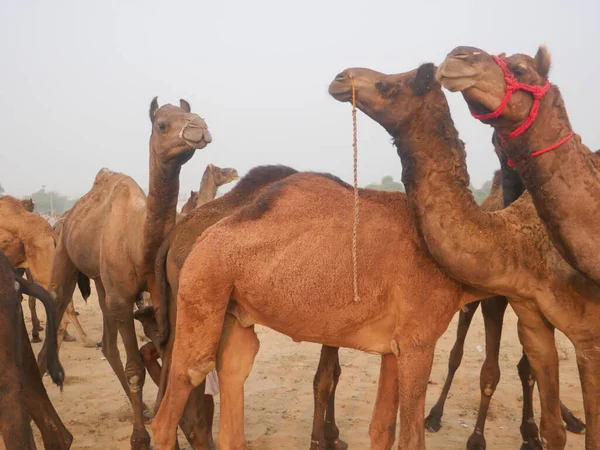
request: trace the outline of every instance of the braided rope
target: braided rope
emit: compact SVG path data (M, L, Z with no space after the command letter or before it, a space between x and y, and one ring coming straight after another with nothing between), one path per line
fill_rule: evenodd
M357 136L356 97L354 77L351 73L350 78L352 94L352 107L353 129L353 170L354 182L353 180L354 194L354 219L353 226L352 247L353 269L353 279L354 301L359 303L360 299L358 289L358 269L357 246L357 240L359 220L359 201L358 178L358 157Z

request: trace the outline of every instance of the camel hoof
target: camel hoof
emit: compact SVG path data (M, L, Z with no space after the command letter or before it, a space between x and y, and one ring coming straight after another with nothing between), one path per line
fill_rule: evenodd
M473 433L469 438L467 444L467 450L486 450L486 441L483 435Z
M139 320L137 321L143 322L154 318L154 310L152 306L147 306L142 308L135 311L134 312L134 319Z
M425 420L425 427L427 431L434 433L438 432L441 428L441 418L430 414Z
M571 414L565 421L566 425L566 430L572 433L577 434L585 434L586 430L586 424L575 416Z
M131 446L131 450L151 450L150 443L150 437L148 433L144 428L140 430L134 430L133 434L132 434L130 442Z
M41 343L42 341L38 334L37 336L33 335L31 341L33 343Z
M336 440L328 441L326 443L326 450L346 450L348 449L348 445L345 441L338 439L334 439Z

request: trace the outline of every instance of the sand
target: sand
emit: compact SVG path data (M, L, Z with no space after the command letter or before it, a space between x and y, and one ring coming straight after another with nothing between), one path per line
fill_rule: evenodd
M250 450L305 450L309 448L313 409L312 382L319 358L320 346L308 343L295 343L286 336L262 327L257 327L261 348L246 386L246 436ZM44 382L57 411L74 437L73 449L129 450L129 439L132 428L130 405L117 379L99 349L87 349L78 341L63 344L60 355L66 372L66 381L63 394L45 377ZM464 449L475 422L479 400L479 373L483 358L484 333L481 313L477 312L466 342L463 363L456 376L446 406L442 429L437 433L426 433L427 449ZM342 348L340 355L342 374L337 392L337 420L342 438L348 442L351 449L369 449L368 429L375 397L380 357ZM520 447L521 387L515 367L522 354L516 331L516 318L510 307L507 312L500 356L502 378L493 399L485 431L488 449L516 449ZM582 400L573 347L563 334L557 333L558 346L561 357L561 398L579 418L583 418ZM431 381L427 396L426 414L437 399L447 372L448 354L455 341L456 317L438 343ZM77 292L75 302L82 324L92 339L101 340L102 320L95 289L86 305ZM153 405L157 388L147 376L144 397L146 404ZM567 449L583 449L584 436L569 434ZM539 398L535 392L536 416L539 420ZM37 448L43 448L36 428ZM42 344L33 344L36 355ZM218 412L215 418L215 437L218 424ZM44 316L42 307L38 307L40 316ZM138 324L138 336L144 334ZM182 438L183 448L190 448ZM25 301L24 310L29 315ZM120 345L122 358L125 353Z

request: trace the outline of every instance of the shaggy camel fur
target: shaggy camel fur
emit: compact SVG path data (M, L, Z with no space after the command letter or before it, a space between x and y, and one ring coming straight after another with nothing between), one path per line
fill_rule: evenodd
M536 114L533 95L523 90L514 91L505 109L498 118L486 120L505 141L504 150L514 163L515 167L532 197L536 209L555 245L565 259L574 267L600 284L600 242L597 238L600 220L600 158L583 143L579 135L569 138L572 129L564 103L558 87L549 84L548 77L552 58L545 46L541 46L534 59L521 53L507 57L501 55L499 62L482 50L470 47L458 47L450 53L440 68L438 76L445 87L452 91L461 91L473 113L488 113L497 109L505 96L507 89L507 79L540 88L548 83L549 89L539 102L539 109ZM522 125L530 115L533 121L521 135ZM505 75L499 64L505 64L510 76ZM551 149L536 156L536 152Z
M519 335L537 381L541 403L541 436L549 450L564 449L566 438L561 416L558 379L558 358L554 340L554 327L560 329L574 343L583 392L586 422L586 450L598 450L600 446L600 382L597 376L600 363L600 322L596 319L600 314L600 287L568 264L553 245L528 193L503 210L490 213L482 211L469 190L469 176L466 168L464 147L453 124L447 102L440 85L435 79L435 67L426 63L418 69L404 74L386 76L378 72L353 70L357 87L357 104L364 112L382 125L394 138L403 166L402 180L406 187L411 209L430 253L441 266L458 279L484 290L508 297L519 319ZM348 73L342 73L331 88L339 100L350 100Z
M467 443L467 450L482 450L486 448L484 433L487 415L491 400L500 379L499 354L504 315L508 300L500 295L469 304L460 310L456 341L450 353L448 365L448 373L440 397L425 420L426 428L433 433L440 430L444 407L454 376L462 360L465 339L473 317L481 302L486 338L486 355L481 369L480 382L481 396L475 428ZM517 173L508 167L506 158L496 145L496 150L499 155L502 169L495 172L490 194L481 205L483 211L497 211L516 200L524 192L524 187ZM523 414L520 428L524 444L522 450L535 449L537 435L537 431L528 424L534 422L532 398L534 385L531 381L533 378L527 357L524 353L518 365L518 372L523 388ZM585 433L585 424L575 417L569 409L561 403L561 413L569 431L580 434Z
M208 227L254 201L256 197L272 184L296 173L294 169L283 166L262 166L251 169L233 189L222 197L193 211L188 219L177 224L159 250L156 262L156 277L159 284L161 295L159 308L167 328L163 339L171 338L163 355L166 366L162 370L157 360L158 355L154 343L148 343L141 349L148 372L156 383L161 379L159 395L156 404L157 408L164 393L174 334L169 334L167 311L174 326L176 304L169 310L169 306L176 297L179 275L181 268L195 241ZM311 450L329 449L344 450L348 445L339 438L339 432L335 420L335 391L341 372L338 356L338 348L323 346L317 373L314 380L315 400L315 409L311 445ZM195 391L180 425L194 448L207 448L212 442L212 419L214 407L212 396L205 396L204 409L193 406L204 393L203 383ZM147 332L149 328L156 330L155 316L148 311L140 311L135 314L142 322L148 335L156 336L156 332ZM199 432L191 434L195 422L199 425ZM198 441L208 432L208 443ZM190 436L197 436L195 444Z
M374 417L370 432L373 449L388 449L393 440L398 407L378 407L383 402L400 401L400 447L420 450L424 448L424 400L436 342L456 311L467 303L491 296L454 281L442 272L422 245L405 194L361 189L361 215L358 249L360 303L355 303L353 297L351 245L353 196L351 187L331 175L304 173L290 176L268 188L253 203L210 227L197 240L181 270L177 301L177 323L166 393L153 423L156 450L175 449L177 425L191 392L216 365L221 389L219 449L245 449L243 384L249 373L259 345L253 326L257 323L270 327L289 336L296 341L307 341L383 354L381 376Z
M5 448L9 450L36 450L29 418L34 420L41 433L45 449L66 450L71 447L72 437L61 421L48 397L41 378L27 334L21 307L21 295L26 294L40 299L46 310L47 319L48 365L52 380L62 388L64 372L58 358L56 332L55 305L47 291L33 283L20 277L6 256L0 251L0 362L0 430Z
M0 201L0 249L8 258L14 267L25 269L29 279L38 283L44 288L48 288L55 245L56 235L47 221L37 214L28 211L20 200L10 196L1 196ZM42 329L35 308L35 303L30 300L29 304L32 312L32 342L40 342L39 333ZM76 318L70 310L67 316L75 322Z
M174 225L181 167L193 156L196 149L201 149L211 142L211 136L204 121L196 114L191 113L189 104L181 99L181 107L170 105L159 107L156 97L149 106L152 129L150 140L150 185L147 199L141 188L128 176L103 169L97 174L92 189L75 204L65 219L58 243L49 290L58 301L58 314L60 318L70 302L79 271L94 280L103 314L103 329L102 350L131 402L134 414L131 446L132 450L149 449L150 438L144 424L142 393L145 376L145 370L140 357L133 319L133 306L143 291L149 291L152 297L158 296L154 275L154 259L160 243ZM124 369L117 346L118 333L122 338L126 351L127 361ZM43 370L43 358L39 364Z
M212 200L216 197L217 193L219 187L238 179L239 177L236 169L232 168L221 168L212 164L208 164L204 172L201 181L199 191L191 191L190 196L184 206L182 207L181 214L188 214L194 209Z

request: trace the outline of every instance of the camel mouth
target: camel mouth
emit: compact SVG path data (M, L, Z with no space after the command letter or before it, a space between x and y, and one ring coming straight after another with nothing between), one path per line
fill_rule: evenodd
M198 128L186 128L184 132L182 133L182 137L186 144L192 148L197 150L202 149L212 142L212 136L210 132L206 128L202 129Z
M336 100L342 102L347 102L351 101L352 95L352 91L345 73L343 72L339 74L335 78L331 83L328 89L328 93Z
M468 66L463 55L448 56L438 68L436 72L436 79L442 86L452 92L461 92L473 86L477 83L478 76L478 72L472 68Z

